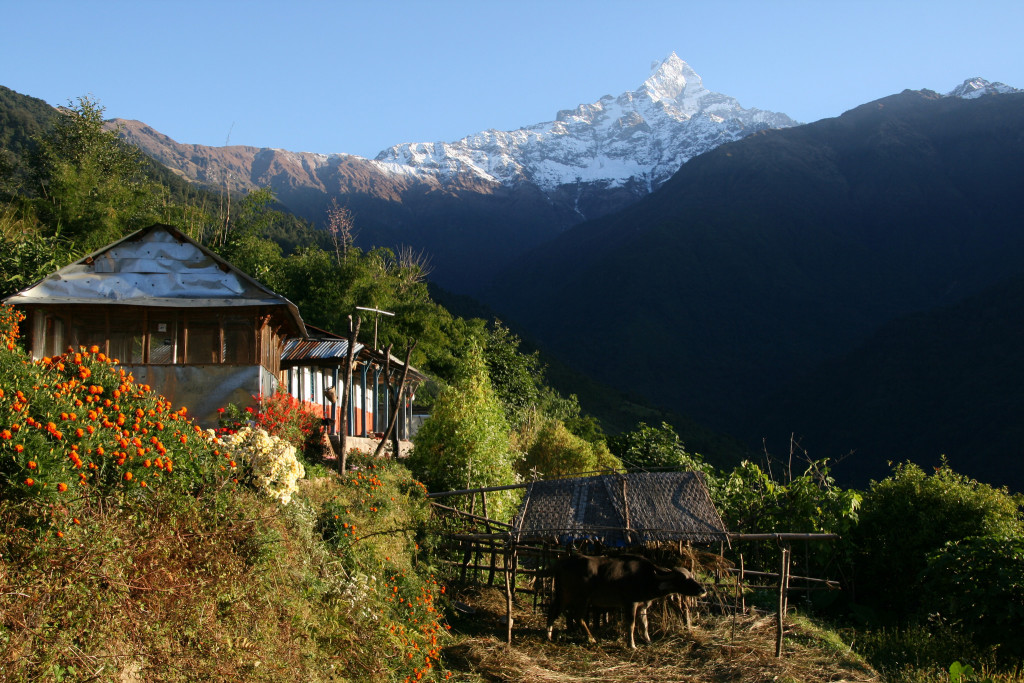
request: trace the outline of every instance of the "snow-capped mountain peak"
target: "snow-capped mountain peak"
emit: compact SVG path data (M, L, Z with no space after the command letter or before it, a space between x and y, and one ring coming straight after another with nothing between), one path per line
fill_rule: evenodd
M648 94L653 101L660 101L672 104L676 104L684 98L696 99L708 92L704 87L700 76L684 61L674 52L654 68L651 75L638 90Z
M987 95L994 94L1017 93L1024 91L999 82L992 83L983 78L978 77L965 80L962 84L949 93L947 93L947 97L956 97L964 99L973 99Z
M587 182L609 187L631 185L640 193L648 192L675 173L689 158L762 129L793 126L797 123L784 114L742 108L734 98L707 90L698 74L674 53L653 67L651 74L637 89L558 112L554 120L510 131L484 131L452 143L404 143L382 151L375 160L383 169L398 173L438 174L442 176L470 172L486 180L511 185L529 181L549 192L565 185Z

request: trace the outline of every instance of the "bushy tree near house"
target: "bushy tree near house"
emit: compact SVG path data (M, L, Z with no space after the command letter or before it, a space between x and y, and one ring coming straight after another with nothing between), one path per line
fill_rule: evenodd
M445 491L506 485L517 481L509 440L509 427L501 404L494 395L479 346L473 344L457 378L438 395L430 417L414 436L414 450L408 461L409 469L433 491ZM514 497L510 494L488 495L490 517L506 521L513 511Z
M522 462L521 469L524 476L530 477L535 474L545 479L576 476L591 473L622 469L622 464L608 449L604 442L592 443L571 432L561 420L546 418L533 435L532 441L526 449L525 458Z

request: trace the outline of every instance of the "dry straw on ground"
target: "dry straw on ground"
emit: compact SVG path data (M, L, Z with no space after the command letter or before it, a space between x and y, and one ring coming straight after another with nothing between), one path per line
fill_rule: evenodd
M879 682L878 674L836 638L802 619L795 619L787 629L784 658L775 658L775 621L772 615L729 616L698 614L691 632L687 632L681 617L659 607L652 609L651 628L652 644L639 643L635 652L624 642L621 625L613 622L596 630L597 645L590 645L580 633L564 631L564 618L557 621L555 643L546 641L544 614L534 610L528 596L519 596L514 616L514 645L504 643L505 596L498 589L471 589L459 596L473 612L457 624L467 635L445 652L446 661L467 681L576 682L633 683L645 681L694 683L712 681L716 682L771 683L780 681L823 682Z

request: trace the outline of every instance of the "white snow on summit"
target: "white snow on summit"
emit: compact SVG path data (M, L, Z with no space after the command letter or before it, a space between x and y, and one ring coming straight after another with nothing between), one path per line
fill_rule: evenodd
M404 143L380 152L375 160L381 168L400 173L426 173L444 176L465 172L508 185L530 181L549 191L567 183L598 182L613 188L634 180L650 191L677 171L682 164L699 154L762 129L798 125L784 114L742 108L734 98L707 90L693 68L673 53L653 69L651 75L638 89L558 112L555 120L511 131L486 130L453 143Z
M994 94L1017 93L1024 91L999 82L992 83L982 78L979 77L965 80L962 84L946 95L948 97L958 97L964 99L975 99L987 95Z

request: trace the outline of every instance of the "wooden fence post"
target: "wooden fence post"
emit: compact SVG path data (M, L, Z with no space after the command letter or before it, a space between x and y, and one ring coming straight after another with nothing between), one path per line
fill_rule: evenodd
M778 611L776 642L776 657L781 659L783 647L785 614L787 608L789 576L788 577L790 549L788 544L781 546L781 553L779 579Z

